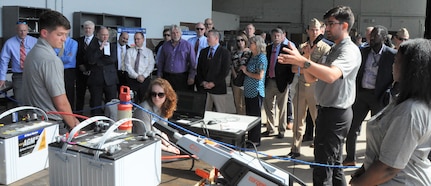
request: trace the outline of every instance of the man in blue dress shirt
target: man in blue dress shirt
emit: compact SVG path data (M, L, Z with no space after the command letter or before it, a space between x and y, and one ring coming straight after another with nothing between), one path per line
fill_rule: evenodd
M206 29L204 23L200 22L199 22L195 25L196 35L196 36L189 39L188 38L188 42L192 45L193 50L194 49L196 56L196 61L198 61L199 57L200 51L205 48L208 47L207 37L204 34L206 33Z
M69 37L68 36L64 44L63 48L59 49L58 48L54 49L58 57L62 60L64 67L64 81L65 85L66 95L72 107L72 110L75 110L75 92L76 70L75 72L76 64L76 58L78 47L78 42L73 39Z
M3 87L5 84L6 76L8 69L9 62L11 62L12 72L13 72L12 79L13 88L15 99L20 103L22 103L22 81L23 63L28 53L33 47L36 44L37 40L36 38L28 35L29 30L28 25L24 22L17 22L16 29L17 35L12 37L6 41L1 52L0 67L0 87Z

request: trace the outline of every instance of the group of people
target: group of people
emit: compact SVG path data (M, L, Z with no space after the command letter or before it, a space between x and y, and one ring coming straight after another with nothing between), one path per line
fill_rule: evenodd
M431 82L431 71L430 40L422 39L405 40L397 47L397 51L385 45L387 30L382 26L376 26L371 30L369 45L361 50L349 37L349 32L354 22L354 15L350 8L345 6L338 6L327 11L323 18L326 26L325 33L326 37L335 43L330 50L315 62L307 53L307 49L302 53L292 45L282 50L287 53L279 55L279 63L296 65L303 72L306 83L316 83L314 88L317 107L316 130L314 154L315 162L330 165L345 165L352 162L349 158L349 151L354 158L354 152L348 150L348 155L343 164L342 149L345 138L357 132L359 127L367 112L371 109L373 116L367 124L367 139L364 165L354 173L350 185L429 185L431 181L431 164L428 158L431 148L431 127L430 123L431 105L431 92L423 85ZM344 174L340 166L332 167L315 166L313 170L313 185L347 185ZM385 101L385 92L391 93L390 99ZM398 86L391 88L394 81ZM348 141L347 148L351 147Z
M50 114L48 118L59 121L64 126L60 127L62 133L75 127L79 122L72 114L72 109L82 110L87 85L90 92L90 106L97 109L91 110L94 115L102 114L102 97L107 102L116 97L120 85L127 84L138 93L137 100L141 106L165 118L171 117L176 107L177 99L175 91L196 91L207 94L207 109L226 113L226 96L227 92L226 77L231 71L232 79L244 74L243 86L232 86L237 113L255 116L267 115L267 134L273 133L278 123L278 137L282 138L289 125L288 112L294 112L292 149L288 156L292 158L299 158L305 117L307 108L315 124L314 153L315 162L338 167L315 166L313 170L313 185L347 185L341 165L355 165L355 145L360 126L369 110L373 116L367 124L367 141L364 165L353 174L350 185L431 185L431 164L428 158L431 148L431 91L426 85L431 83L431 41L424 39L408 39L399 34L395 39L403 41L393 49L385 44L388 32L385 27L378 25L371 29L368 43L361 48L348 37L355 19L351 9L346 6L337 6L326 12L322 21L312 18L306 28L309 39L298 48L286 38L285 31L279 28L271 29L272 43L268 44L262 36L254 34L254 26L250 25L236 36L236 50L232 52L220 45L221 36L210 19L195 25L197 36L187 41L181 38L182 34L180 27L174 25L168 30L163 31L164 41L157 50L157 56L143 45L145 37L142 33L134 33L135 48L127 46L128 32L121 33L117 43L110 43L108 27L100 27L94 36L95 24L87 20L83 26L85 35L75 42L68 37L70 23L60 12L46 11L39 17L40 35L38 39L28 36L28 26L24 23L17 23L17 35L6 42L2 52L2 74L5 61L12 61L13 78L17 100L24 105L36 106L47 111L60 111L67 115ZM134 125L133 132L142 133L152 128L152 124L158 121L150 114L137 109L133 116L142 119L147 125ZM261 124L248 131L249 146L259 146L261 141ZM67 84L72 78L76 78L76 107L69 97ZM162 149L178 154L179 150L171 146L166 135L162 134ZM288 107L290 89L295 89L293 100L294 109ZM343 161L342 148L347 136L347 156ZM72 67L75 52L76 74L70 73L68 69ZM155 63L157 67L157 78L150 80ZM297 85L290 87L297 73ZM25 97L21 88L25 86ZM0 79L1 86L5 79Z

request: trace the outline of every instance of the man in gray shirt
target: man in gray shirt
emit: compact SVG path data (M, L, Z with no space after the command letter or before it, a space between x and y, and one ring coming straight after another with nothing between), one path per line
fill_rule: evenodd
M23 74L23 87L26 87L26 95L24 98L24 104L37 107L47 112L50 111L56 111L68 114L72 114L72 110L69 102L66 96L64 82L64 69L62 61L57 56L53 48L62 48L70 29L70 23L61 13L54 11L47 11L42 14L39 19L40 31L40 37L36 44L27 56L24 65L25 70ZM68 115L48 114L49 119L60 121L62 120L60 127L60 134L63 134L67 132L66 128L73 129L79 122L75 117ZM62 126L64 122L68 126Z
M354 15L350 8L345 6L338 6L325 13L324 18L326 26L325 32L327 37L335 43L327 55L322 57L319 62L314 62L302 56L296 48L290 45L282 51L288 53L279 55L279 63L298 65L303 71L306 82L313 82L317 81L315 89L315 95L318 106L318 115L316 121L316 130L314 155L316 163L332 165L341 165L343 143L351 124L353 115L351 107L355 100L356 80L356 76L361 63L361 54L358 47L351 40L349 36L349 32L354 22ZM343 170L340 168L317 166L313 168L313 185L346 185L346 182Z

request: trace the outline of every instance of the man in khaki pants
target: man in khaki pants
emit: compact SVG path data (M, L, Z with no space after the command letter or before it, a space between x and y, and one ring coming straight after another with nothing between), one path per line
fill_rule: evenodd
M316 101L314 97L314 93L315 83L306 83L304 76L302 73L302 69L299 69L300 74L297 85L293 87L296 91L293 101L294 109L293 141L292 143L291 152L287 155L293 158L300 157L300 149L303 137L304 132L305 120L307 112L307 107L308 107L314 125L317 114ZM309 23L307 30L307 33L309 37L309 40L299 46L300 51L302 52L305 57L314 61L319 61L321 57L325 54L330 50L330 46L323 41L321 41L322 38L318 36L323 33L320 28L322 24L314 17ZM292 70L296 73L298 73L298 66L293 66Z

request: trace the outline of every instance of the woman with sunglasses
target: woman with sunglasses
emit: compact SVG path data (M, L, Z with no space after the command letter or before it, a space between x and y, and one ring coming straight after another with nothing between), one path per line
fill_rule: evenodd
M242 86L237 86L232 83L233 81L237 76L240 71L240 66L243 65L247 65L247 63L251 56L251 52L249 48L248 47L248 39L246 35L242 33L241 33L236 36L236 49L232 54L231 76L231 84L234 101L235 106L237 114L244 115L245 115L245 108L244 87Z
M160 116L161 117L166 119L172 117L173 113L176 108L177 102L177 96L175 92L170 84L167 80L160 78L156 78L150 83L149 87L150 87L144 97L143 101L140 106L149 111ZM133 133L142 134L149 130L158 131L157 129L152 127L153 123L159 119L148 113L138 108L133 114L133 118L136 118L141 120L145 123L145 127L137 123L134 123L132 130ZM177 149L169 144L167 135L165 133L161 133L164 139L162 142L162 150L178 154L181 152Z

